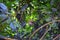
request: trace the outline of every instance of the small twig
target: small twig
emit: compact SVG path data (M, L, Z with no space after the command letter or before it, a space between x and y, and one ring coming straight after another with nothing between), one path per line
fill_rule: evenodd
M42 37L41 36L40 40L44 40L43 39L46 34L51 28L47 29L49 30L46 30Z
M34 34L40 30L42 28L54 22L49 22L45 24L38 28L33 32L29 38L29 40L31 40L31 39L34 35ZM55 22L60 22L60 20L56 20Z
M58 35L54 38L52 39L55 40L59 37L60 37L60 34Z

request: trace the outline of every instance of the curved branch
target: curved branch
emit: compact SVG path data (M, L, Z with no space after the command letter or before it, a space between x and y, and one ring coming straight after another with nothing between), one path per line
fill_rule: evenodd
M33 37L36 32L37 32L42 28L54 22L51 22L53 21L49 22L36 29L31 35L29 38L29 40ZM60 20L56 20L55 22L60 22Z

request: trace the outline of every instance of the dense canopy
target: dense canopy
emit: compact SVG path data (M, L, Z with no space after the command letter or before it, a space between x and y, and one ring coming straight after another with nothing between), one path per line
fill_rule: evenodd
M4 40L2 39L9 40L60 40L59 36L60 38L60 0L0 0L0 40Z

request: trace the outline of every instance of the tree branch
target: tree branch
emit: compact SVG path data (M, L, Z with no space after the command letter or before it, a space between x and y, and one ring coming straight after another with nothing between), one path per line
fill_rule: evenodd
M17 40L19 39L14 39L5 37L1 35L0 36L0 40Z
M58 35L54 38L52 39L55 40L59 37L60 37L60 34Z
M51 28L47 29L49 30L46 30L42 37L41 36L40 40L44 40L43 39L46 34Z
M41 29L46 26L53 23L52 21L50 22L49 22L36 29L31 35L29 38L29 40L31 40L31 39L34 35L36 33ZM60 20L55 20L55 22L60 22Z

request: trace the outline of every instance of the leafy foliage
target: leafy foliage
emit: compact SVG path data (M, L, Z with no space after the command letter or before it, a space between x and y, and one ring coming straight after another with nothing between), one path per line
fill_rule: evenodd
M48 27L45 27L40 30L36 33L34 37L33 36L31 40L38 40L42 37L46 30L49 30L47 29L51 28L48 32L47 34L46 32L46 36L42 39L51 40L55 37L56 37L56 35L60 34L60 30L59 32L60 28L60 26L59 22L55 22L55 21L60 19L60 0L23 0L25 1L21 0L0 0L0 2L5 4L7 6L9 14L5 15L5 16L9 17L7 20L0 24L0 31L1 29L0 35L7 36L5 37L17 38L18 40L21 39L22 40L23 37L23 40L25 40L29 39L29 38L33 32L41 26L47 23L52 21L53 23L48 25ZM1 12L0 14L1 15ZM1 20L2 20L3 19L1 19ZM1 18L1 16L0 17Z

